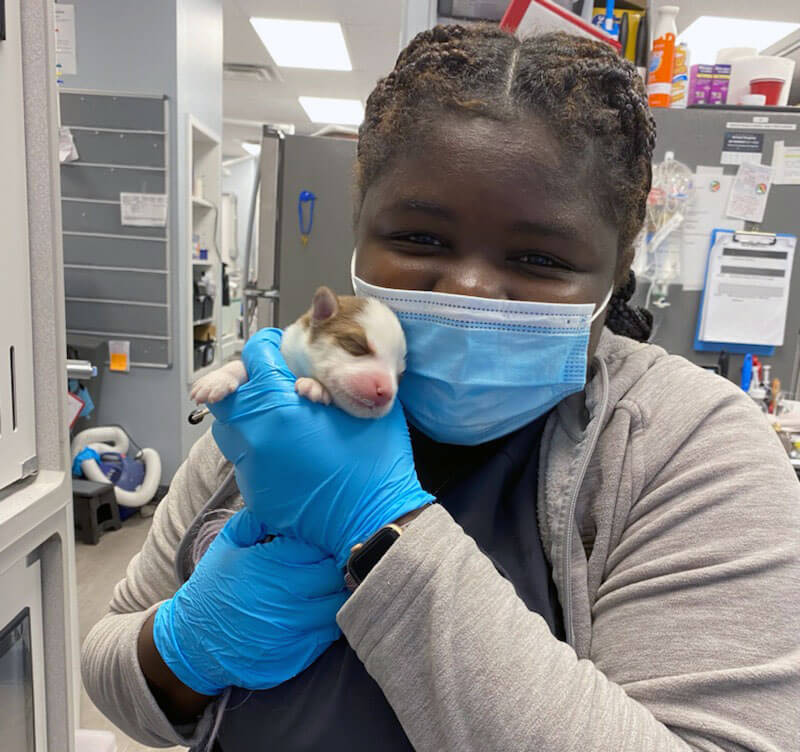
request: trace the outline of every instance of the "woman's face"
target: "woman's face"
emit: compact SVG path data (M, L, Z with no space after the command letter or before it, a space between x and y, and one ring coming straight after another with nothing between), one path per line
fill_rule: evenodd
M399 159L366 191L357 226L357 276L375 285L400 289L426 290L490 298L566 303L602 303L613 283L616 269L618 230L602 217L592 196L587 165L563 159L560 146L547 127L530 118L523 123L500 123L485 119L450 116L443 120L411 157ZM592 356L604 321L603 315L594 322L588 355Z

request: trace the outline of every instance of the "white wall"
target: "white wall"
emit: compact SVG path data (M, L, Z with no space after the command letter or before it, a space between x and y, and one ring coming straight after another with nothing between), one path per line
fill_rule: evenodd
M400 41L400 47L403 47L418 33L434 26L437 22L437 0L406 0L405 5L405 10L403 22L402 37Z
M194 116L221 139L222 135L222 117L223 13L221 0L170 0L176 4L177 16L178 136L179 176L183 190L191 190L190 168L186 160L189 114ZM192 445L209 427L210 420L193 427L185 418L195 406L188 398L189 376L194 367L185 359L186 313L189 308L188 297L191 293L191 281L188 277L185 260L192 240L186 231L187 221L185 214L188 204L183 191L177 209L179 225L176 270L172 284L179 284L179 292L173 299L178 301L178 325L180 329L179 359L181 363L177 404L181 459L187 455Z
M237 245L239 254L237 261L243 264L247 240L248 220L252 197L255 176L258 165L257 159L253 157L235 163L226 168L229 174L223 174L222 187L223 193L235 194L237 202ZM253 247L257 249L257 236Z

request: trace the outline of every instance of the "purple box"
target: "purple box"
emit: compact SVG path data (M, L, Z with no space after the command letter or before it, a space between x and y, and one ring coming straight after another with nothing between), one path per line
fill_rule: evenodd
M700 104L708 104L710 100L710 96L713 82L714 66L712 65L697 64L690 67L690 80L687 104L690 106Z
M730 81L731 69L731 64L718 64L713 66L713 72L711 89L709 99L709 104L725 104L727 98Z

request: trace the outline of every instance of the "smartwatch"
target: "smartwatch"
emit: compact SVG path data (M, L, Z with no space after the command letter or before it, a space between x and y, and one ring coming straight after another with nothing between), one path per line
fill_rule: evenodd
M365 542L354 546L346 565L345 582L348 588L353 592L363 581L398 538L402 535L404 528L428 506L426 505L406 515L411 519L400 518L399 524L395 523L388 524L381 528Z

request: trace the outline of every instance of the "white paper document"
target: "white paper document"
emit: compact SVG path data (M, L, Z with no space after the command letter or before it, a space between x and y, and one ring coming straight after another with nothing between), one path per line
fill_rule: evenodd
M73 393L67 391L67 416L68 428L72 429L84 407L85 403Z
M727 210L727 216L757 223L762 222L766 208L771 183L772 167L745 163L740 165L731 190Z
M167 218L167 194L129 193L120 193L121 225L136 226L165 227Z
M696 170L694 199L688 210L682 227L680 257L681 279L684 289L697 291L703 289L712 231L717 228L736 230L744 229L744 221L726 218L726 208L734 176L724 175L722 167L698 166Z
M753 345L780 346L784 344L784 335L796 238L775 236L751 237L746 240L734 233L717 233L716 241L710 252L699 336L700 341Z
M60 163L65 163L75 161L79 159L79 154L76 147L72 133L68 127L59 127L59 157Z
M56 42L56 64L61 66L62 74L77 75L76 48L75 13L74 4L55 3L55 16L56 28L55 32Z
M776 141L774 147L772 164L773 170L773 184L778 185L800 185L800 147L796 146L786 147L784 141Z

